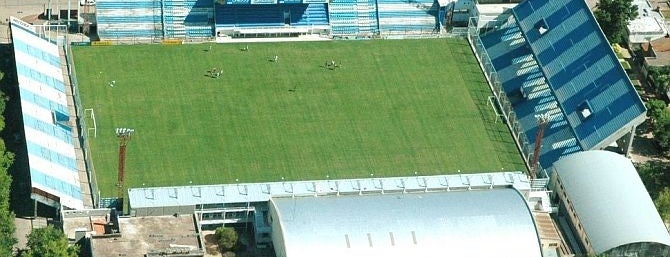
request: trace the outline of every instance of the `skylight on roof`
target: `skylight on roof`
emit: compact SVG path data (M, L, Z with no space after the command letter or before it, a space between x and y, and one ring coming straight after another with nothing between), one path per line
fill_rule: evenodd
M547 24L545 19L543 19L538 22L537 27L539 34L542 35L546 33L549 29L549 26Z
M592 109L588 101L586 101L580 105L579 106L577 109L578 114L579 113L582 120L585 120L590 117L593 113L592 114Z

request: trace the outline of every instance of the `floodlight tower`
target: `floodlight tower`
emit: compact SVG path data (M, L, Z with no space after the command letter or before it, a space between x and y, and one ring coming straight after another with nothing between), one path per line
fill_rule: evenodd
M118 171L117 194L117 208L121 210L123 209L123 201L124 193L123 191L124 185L125 165L126 147L131 139L132 134L134 133L134 129L124 128L116 128L116 136L119 142L119 158Z
M536 176L538 163L539 161L539 157L542 145L543 138L546 127L550 120L550 116L548 112L543 114L537 115L536 116L538 127L538 129L535 140L535 145L531 167L530 175L533 180Z

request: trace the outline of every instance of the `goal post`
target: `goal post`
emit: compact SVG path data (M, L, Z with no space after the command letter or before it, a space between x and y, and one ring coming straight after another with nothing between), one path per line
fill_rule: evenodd
M93 131L94 138L97 138L97 126L95 117L94 113L94 109L90 108L86 109L84 111L85 118L89 118L92 122L92 127L87 127L87 130L90 135L91 130L92 131Z
M501 116L502 118L503 116L502 112L501 114L498 107L495 101L496 101L495 96L488 96L488 103L492 108L495 114L495 123L497 123Z

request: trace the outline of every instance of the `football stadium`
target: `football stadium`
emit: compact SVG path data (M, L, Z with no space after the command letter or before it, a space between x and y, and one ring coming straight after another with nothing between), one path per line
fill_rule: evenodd
M464 39L429 39L425 40L355 41L251 44L249 50L241 51L247 44L200 45L166 46L154 45L73 48L73 53L83 108L93 109L98 132L90 141L93 162L102 194L113 196L117 177L118 142L113 128L130 127L136 131L128 145L126 177L128 187L198 184L339 178L410 176L416 172L427 175L498 170L524 170L524 165L504 124L496 119L494 110L488 102L487 85Z
M646 118L646 109L584 0L467 1L341 0L100 0L82 2L76 11L90 21L91 41L77 41L62 31L81 25L69 18L61 25L33 24L12 17L11 31L18 78L32 200L59 209L65 232L91 256L206 256L210 253L208 235L221 226L236 228L248 256L335 256L430 256L448 250L455 256L569 256L593 254L616 256L667 256L670 252L670 239L631 162L626 158L636 129ZM642 220L646 233L627 233L634 230L631 219ZM599 219L619 224L616 232ZM605 203L617 213L604 213Z

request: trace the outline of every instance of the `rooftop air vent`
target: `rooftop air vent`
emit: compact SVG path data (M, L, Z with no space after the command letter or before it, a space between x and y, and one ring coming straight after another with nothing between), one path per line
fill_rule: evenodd
M590 117L593 113L592 114L592 109L588 101L586 101L580 105L579 106L577 109L582 120L585 120Z
M543 19L538 22L537 28L540 35L544 35L549 29L549 26L547 24L545 19Z

